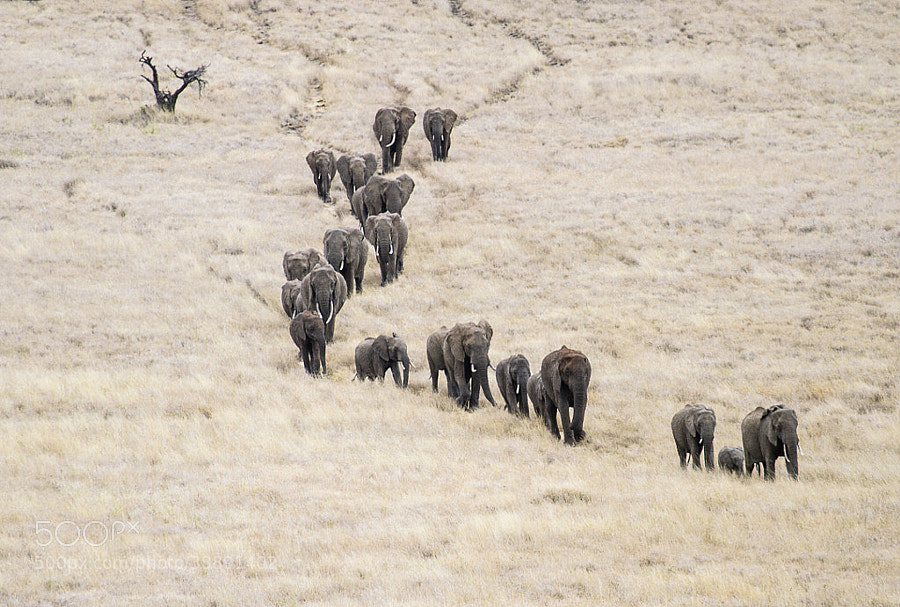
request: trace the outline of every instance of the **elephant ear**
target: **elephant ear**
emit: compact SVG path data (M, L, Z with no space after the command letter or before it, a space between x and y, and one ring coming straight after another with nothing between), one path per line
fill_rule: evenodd
M316 174L316 159L317 151L311 151L306 155L306 160L310 168L314 175Z
M458 324L448 332L445 339L453 357L459 361L463 361L465 357L465 351L463 345L463 326Z
M402 135L402 140L405 141L408 135L409 130L415 122L416 115L415 111L408 107L404 106L399 109L400 134Z
M450 109L446 109L444 112L444 128L445 132L449 134L458 118L458 115L454 111Z
M364 229L365 236L368 241L374 246L376 245L375 224L376 215L372 215L367 218Z
M334 314L338 313L346 301L348 296L348 287L344 278L341 274L334 272L336 281L333 298Z
M339 157L336 162L336 168L345 186L351 182L350 167L350 161L351 159L349 155L344 154Z
M404 223L404 221L401 215L394 213L390 213L389 215L394 230L399 231Z
M404 173L397 177L396 180L398 182L402 198L402 206L405 206L409 199L415 187L415 182L410 176Z
M478 326L482 328L487 338L488 344L490 344L492 338L493 332L492 328L488 321L483 319L478 322Z
M765 429L765 434L768 441L774 446L778 446L778 431L776 425L776 419L777 415L768 415L769 419Z
M696 412L693 407L686 413L685 419L685 425L689 435L693 437L697 437L696 418Z
M387 362L390 360L389 343L389 338L384 335L380 335L373 341L372 346L373 351L384 361Z
M429 128L430 120L432 115L436 113L436 109L429 109L425 111L422 122L424 131L427 139L430 143L432 140L432 134Z
M364 174L366 181L377 172L377 160L376 156L372 153L368 153L363 155L362 156L365 167L365 172Z
M312 294L311 277L311 272L300 282L299 293L296 298L296 300L302 303L302 310L312 309L312 305L311 305L313 293Z

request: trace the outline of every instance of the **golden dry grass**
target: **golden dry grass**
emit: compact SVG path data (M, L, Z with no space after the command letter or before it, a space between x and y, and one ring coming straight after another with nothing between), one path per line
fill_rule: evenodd
M900 603L900 418L897 379L900 360L900 160L895 150L900 116L900 35L896 3L635 3L466 1L354 2L131 0L117 3L1 2L0 14L0 332L0 603L11 605L573 604L648 605L894 605ZM447 164L434 164L417 121L400 167L418 184L405 214L411 233L404 276L383 290L371 259L364 291L340 313L326 379L309 379L296 358L279 300L283 251L320 245L325 228L355 223L339 184L333 209L320 204L303 157L315 147L378 152L370 124L378 107L393 104L454 107L461 116ZM517 420L489 406L468 415L430 387L423 345L437 326L484 317L494 325L493 361L521 351L537 370L544 355L563 344L585 351L594 363L584 444L572 450L551 439L536 420ZM755 406L782 402L798 410L803 451L799 481L761 482L679 470L668 423L684 402L703 402L718 412L717 446L740 444L739 420ZM406 338L415 365L408 389L353 381L352 350L363 337L394 330ZM186 90L173 117L142 110L153 98L137 60L145 48L161 67L211 64L204 96Z

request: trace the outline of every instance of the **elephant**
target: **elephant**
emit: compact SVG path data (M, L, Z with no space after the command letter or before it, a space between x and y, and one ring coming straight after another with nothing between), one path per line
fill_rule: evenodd
M438 392L438 380L440 371L444 371L448 386L448 394L452 399L458 395L454 388L454 384L450 380L450 376L445 364L443 352L443 342L447 334L448 330L446 326L441 326L441 328L433 332L428 336L426 344L426 353L432 382L433 392Z
M339 227L326 230L323 238L324 256L327 261L336 271L342 275L348 288L348 297L352 296L355 286L355 292L361 292L365 269L368 257L368 248L363 231L357 228Z
M336 171L336 165L333 152L324 148L312 151L306 156L306 160L313 174L317 190L317 195L326 203L332 203L330 193L331 183Z
M313 248L309 248L302 251L289 251L285 252L283 260L283 268L285 276L288 281L293 280L301 280L307 274L320 262L325 261L324 256Z
M544 393L544 403L543 416L545 424L553 436L559 439L560 435L557 419L557 411L562 427L565 444L572 446L584 439L583 421L587 402L587 391L591 376L591 365L588 357L578 350L569 349L564 345L559 349L550 353L542 360L541 371ZM569 408L574 408L570 424Z
M446 161L451 142L450 134L455 123L458 117L454 111L449 109L434 108L426 110L423 119L423 125L426 137L431 144L433 159L435 161Z
M506 409L512 414L516 414L529 417L527 383L531 376L530 366L526 356L517 354L498 362L495 369L496 379L499 390L506 404Z
M415 181L405 173L394 179L376 175L369 179L364 188L355 192L351 204L351 209L353 213L359 220L363 227L369 216L387 212L402 215L402 211L408 202L415 187Z
M497 406L490 390L487 370L490 365L488 353L493 331L489 323L485 319L476 323L458 323L448 331L442 342L442 350L449 386L455 386L457 403L462 407L471 410L478 407L479 389L483 389L486 398L492 405Z
M289 327L290 334L295 344L299 348L298 358L303 361L306 372L314 376L326 373L325 350L326 352L325 326L322 319L318 314L308 311L304 311L294 316Z
M300 293L301 280L289 280L283 284L282 288L281 297L283 308L288 317L293 318L299 312L303 311L302 302L298 303L297 298Z
M365 234L368 241L374 246L376 255L381 271L381 286L393 281L403 269L404 253L408 237L408 226L399 214L386 212L368 217L365 228Z
M359 343L355 350L356 377L362 380L378 378L382 382L387 369L390 368L396 385L404 388L408 387L410 362L405 341L394 333L390 336L380 335L376 338L369 337ZM403 374L401 380L400 365L403 365Z
M352 197L355 191L365 186L366 182L377 172L377 160L374 154L370 153L365 154L341 155L337 160L336 167L342 181L349 201L352 201Z
M733 473L739 476L742 475L744 466L744 452L742 447L735 447L725 446L719 451L718 458L718 465L721 470Z
M378 109L373 126L373 130L382 150L382 174L392 172L394 168L400 164L402 157L402 150L408 138L409 130L415 122L416 112L405 106L398 107L385 107Z
M741 424L746 473L751 476L755 464L762 463L765 480L775 480L775 459L785 456L787 472L796 481L800 472L798 459L799 441L797 431L798 422L796 411L778 404L767 408L757 407L744 418Z
M703 405L697 405L687 404L673 415L671 422L671 427L679 458L681 467L685 469L687 456L689 454L694 468L700 469L701 465L700 455L703 451L705 466L707 471L715 471L714 452L714 435L716 423L715 412L710 408Z
M300 290L300 299L303 309L316 312L321 316L325 325L325 336L328 343L333 343L335 318L348 298L348 290L346 282L341 274L328 264L320 264L315 268L301 281Z
M543 418L543 411L545 407L545 401L543 385L540 372L535 372L528 380L526 386L527 394L532 403L536 416Z

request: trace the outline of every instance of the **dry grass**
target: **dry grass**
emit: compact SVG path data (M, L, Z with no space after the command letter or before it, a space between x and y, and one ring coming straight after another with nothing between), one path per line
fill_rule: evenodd
M900 287L899 32L894 4L623 3L475 1L351 2L137 0L115 3L0 2L0 297L0 580L0 603L12 605L211 605L372 604L892 605L900 603L900 410L898 406ZM339 184L334 210L320 204L303 156L323 144L341 151L377 151L370 124L378 106L454 107L462 116L447 164L433 164L418 121L400 167L418 183L405 215L411 232L405 276L383 290L371 259L364 291L339 314L327 379L312 380L302 373L279 302L283 251L320 245L326 227L354 224ZM564 344L587 352L594 368L584 445L571 450L552 440L535 420L517 420L489 406L469 415L429 388L424 339L437 326L484 317L494 326L493 361L521 351L537 369L544 354ZM782 463L775 484L680 471L667 423L684 402L703 402L718 412L717 446L740 444L739 420L756 405L783 402L798 410L803 451L800 483L787 482ZM408 390L351 381L353 348L363 337L393 330L406 337L416 367ZM137 60L144 48L159 64L187 68L210 62L208 90L184 92L173 117L142 109L153 100ZM103 526L123 532L101 543Z

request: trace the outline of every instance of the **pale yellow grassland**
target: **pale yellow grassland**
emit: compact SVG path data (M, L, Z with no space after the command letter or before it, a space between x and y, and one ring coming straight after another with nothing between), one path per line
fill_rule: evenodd
M900 124L900 11L896 3L618 2L475 0L358 2L131 0L113 3L0 2L0 428L0 605L495 605L900 605L900 414L897 379L900 362L900 161L895 148ZM325 228L356 223L338 178L333 186L334 208L321 204L304 158L315 147L380 154L370 126L378 107L403 103L419 113L399 168L417 181L404 217L411 228L404 275L384 289L371 252L364 287L340 312L324 379L303 373L279 302L284 251L320 245ZM425 337L439 326L484 318L493 324L492 361L523 352L536 372L544 355L564 344L585 351L594 366L582 445L566 449L533 418L522 421L488 405L469 415L431 387L425 356ZM781 402L798 410L801 443L800 482L789 481L781 459L776 483L680 470L669 427L672 414L689 401L710 405L717 413L716 447L740 444L740 421L753 407ZM353 350L362 338L394 330L406 339L414 365L409 388L354 381ZM209 63L206 89L183 92L174 115L157 115L137 58L147 50L168 89L176 85L165 65L186 69ZM420 123L425 110L436 105L460 112L448 163L433 163Z

